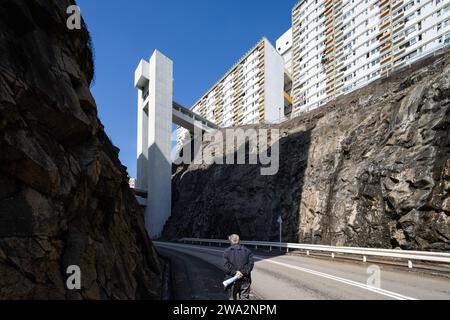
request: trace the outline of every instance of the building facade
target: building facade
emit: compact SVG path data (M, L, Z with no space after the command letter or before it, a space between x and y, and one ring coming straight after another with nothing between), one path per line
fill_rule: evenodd
M284 94L284 60L267 39L265 37L242 58L205 94L192 106L191 110L202 117L216 124L220 127L231 127L249 124L280 122L284 117L284 105L285 101ZM177 144L178 150L190 137L189 132L183 128L177 128Z
M276 42L276 48L278 53L282 56L285 63L285 68L289 75L292 75L293 71L293 65L292 63L293 53L292 49L293 47L292 28L291 28L283 34Z
M369 83L444 47L450 44L450 0L300 0L292 10L293 64L293 86L292 90L293 100L293 116L314 109L339 96L363 87Z

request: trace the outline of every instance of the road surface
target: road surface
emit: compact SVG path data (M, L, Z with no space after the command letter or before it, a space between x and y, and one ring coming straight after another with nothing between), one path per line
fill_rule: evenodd
M253 281L252 292L254 297L267 300L420 300L450 300L450 278L407 270L399 270L385 266L320 259L295 255L266 256L258 252L255 256L255 267L252 274ZM160 242L155 242L156 247L162 254L176 259L176 274L182 273L187 276L185 280L178 280L177 291L185 292L177 297L184 299L227 299L220 286L223 280L222 263L222 255L224 248L189 245ZM188 277L195 284L190 284ZM189 294L189 290L196 291ZM186 286L191 288L186 291Z

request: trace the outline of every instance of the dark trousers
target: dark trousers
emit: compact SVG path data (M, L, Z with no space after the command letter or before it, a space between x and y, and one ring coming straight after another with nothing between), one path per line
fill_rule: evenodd
M232 284L228 290L229 300L249 300L250 292L251 281L246 279L242 279L244 280L240 280L236 281L233 285Z

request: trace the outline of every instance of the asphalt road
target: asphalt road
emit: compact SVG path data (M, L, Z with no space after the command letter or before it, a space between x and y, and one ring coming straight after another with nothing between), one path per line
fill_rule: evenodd
M400 270L387 266L327 260L294 255L266 256L257 252L255 256L255 267L252 273L253 282L252 287L253 296L260 299L273 300L415 300L450 300L450 278L412 271L406 269ZM192 300L199 299L226 299L221 284L224 276L222 271L222 256L223 248L188 245L159 242L155 242L158 251L172 260L175 267L172 273L175 277L176 299Z

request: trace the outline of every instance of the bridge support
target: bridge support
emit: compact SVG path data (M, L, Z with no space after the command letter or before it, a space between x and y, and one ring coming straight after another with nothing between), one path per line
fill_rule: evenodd
M151 238L160 238L164 226L171 213L171 176L172 172L171 149L172 115L173 93L173 65L172 61L156 50L148 62L141 60L135 74L135 86L139 89L138 100L138 159L136 189L147 190L145 214L146 228Z
M172 160L171 156L172 144L172 122L194 132L196 128L203 132L212 132L218 129L218 126L188 109L173 101L173 62L156 49L149 62L141 60L135 72L135 86L138 90L138 127L137 176L135 190L139 203L145 208L145 218L147 231L152 239L159 238L167 221L171 214L171 190Z

